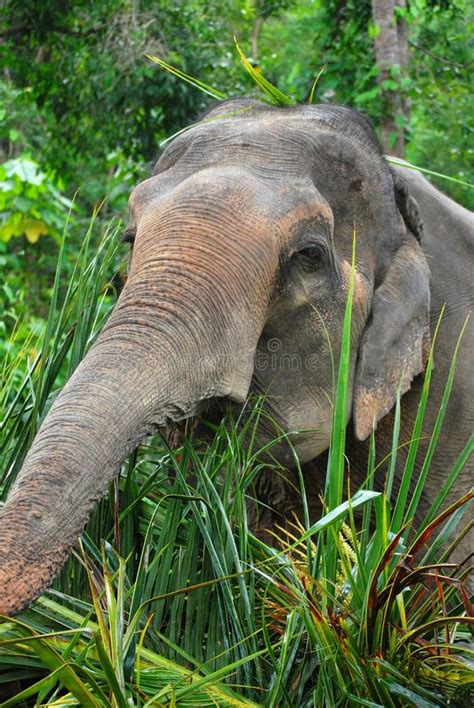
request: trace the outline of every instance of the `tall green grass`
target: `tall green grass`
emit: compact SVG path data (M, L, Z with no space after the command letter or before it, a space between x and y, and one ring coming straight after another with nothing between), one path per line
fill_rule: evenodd
M5 705L192 706L220 705L311 706L440 706L466 703L473 679L472 668L470 605L461 571L446 562L446 543L453 547L466 529L463 515L472 493L447 510L442 505L473 447L469 442L419 528L410 527L440 432L455 365L448 378L445 395L419 481L410 497L419 435L429 394L432 361L428 367L413 438L397 496L393 492L394 461L399 444L400 406L396 410L391 459L385 463L386 481L383 493L372 490L376 471L374 440L369 454L366 485L349 499L345 491L345 412L347 404L352 281L347 305L334 409L333 434L327 473L323 517L289 522L273 548L254 536L248 526L247 510L257 476L264 469L282 473L259 451L255 431L263 411L261 401L238 423L227 416L201 441L189 425L178 448L172 449L162 437L149 438L124 463L117 481L96 508L80 541L54 586L29 609L0 623L0 695ZM7 363L1 390L5 414L1 434L1 498L5 498L33 437L54 396L98 334L111 303L109 286L118 239L115 228L110 230L96 253L88 251L93 224L64 298L60 298L61 266L67 241L61 247L51 311L37 355L18 390L11 390L13 362ZM303 475L299 469L303 509L308 507Z

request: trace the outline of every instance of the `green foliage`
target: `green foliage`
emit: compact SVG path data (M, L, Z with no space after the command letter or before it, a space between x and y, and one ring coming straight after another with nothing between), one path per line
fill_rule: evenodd
M67 182L74 178L76 188L96 171L104 172L103 161L110 152L122 150L127 158L132 157L137 165L154 158L160 141L168 132L182 126L207 105L191 88L163 74L157 75L145 57L145 53L163 55L185 72L189 68L209 83L222 82L233 59L230 52L231 32L228 23L235 22L239 27L240 13L230 0L222 0L168 3L142 2L138 5L127 0L104 0L98 3L53 4L46 13L42 3L8 1L5 5L1 24L9 31L0 48L0 58L13 84L28 93L32 103L41 107L41 115L54 139L42 145L45 160L61 173ZM84 184L89 208L96 197ZM236 93L246 89L237 81ZM226 83L232 85L232 78L226 75ZM196 37L201 50L196 52Z
M0 624L0 692L7 685L15 703L106 705L244 705L245 701L268 705L438 705L469 703L468 604L456 569L444 565L443 541L463 535L461 516L469 500L441 513L446 496L472 450L467 445L416 534L406 525L417 505L439 435L455 362L449 377L432 441L413 495L409 496L423 407L417 420L399 495L392 494L401 410L396 411L391 459L376 470L372 447L365 487L349 502L342 491L345 377L343 359L326 492L326 512L318 524L304 523L282 532L279 551L260 542L247 528L247 508L256 476L265 466L253 441L259 406L244 426L226 418L205 441L186 435L180 448L172 451L159 437L147 440L124 464L118 482L94 512L78 549L52 590L20 618ZM38 426L60 388L94 340L114 300L113 276L119 266L117 228L106 230L109 216L125 217L128 193L146 175L161 142L196 119L212 99L179 77L198 76L214 95L252 95L265 86L268 98L284 103L311 100L315 76L314 101L353 104L378 123L383 111L372 43L379 29L372 22L370 1L179 0L175 3L120 0L66 3L8 0L2 5L0 55L0 220L0 373L0 498L9 490ZM385 89L400 85L411 115L404 126L408 158L417 165L473 183L471 40L474 16L468 0L411 0L402 12L409 26L410 58L407 76L394 66ZM459 183L438 183L464 205L473 207L472 194ZM180 75L159 71L144 55L159 56ZM372 492L374 476L387 474L383 495ZM74 198L66 242L59 238ZM236 36L247 71L243 70L232 43ZM306 504L303 477L299 469L303 508ZM87 226L92 209L98 213L93 227ZM59 248L61 268L54 274Z
M307 101L315 75L325 67L315 99L358 106L377 123L382 111L372 42L377 31L372 22L370 0L360 2L331 0L323 3L306 0L297 3L248 0L200 0L160 3L145 0L137 4L122 0L103 0L92 5L6 1L0 31L4 30L0 59L5 69L0 91L0 114L6 117L0 133L4 155L11 158L12 146L27 151L42 165L54 168L73 193L80 185L87 212L105 197L110 154L119 161L132 159L136 178L143 173L143 164L155 158L160 140L192 121L207 105L207 98L173 76L156 72L143 55L156 55L182 72L196 76L218 93L219 88L229 95L248 94L253 85L241 70L231 44L235 34L247 57L256 52L250 62L284 93L299 101ZM412 117L405 129L413 149L408 158L444 173L445 165L431 165L433 155L442 157L447 166L465 170L464 180L472 181L466 167L472 160L468 145L470 113L468 102L472 88L469 65L472 13L466 0L424 3L412 1L403 13L411 35L409 75L401 79L405 100L411 103ZM440 150L430 151L430 125L435 143L444 140ZM389 81L399 80L395 66ZM467 197L462 190L453 192L462 200Z
M35 151L35 153L41 149L42 144L48 144L51 137L45 125L43 117L31 94L31 87L21 88L14 86L10 81L0 78L0 156L1 162L12 158L23 152Z
M345 412L349 385L348 362L352 303L349 295L344 327L344 345L341 357L323 516L314 523L307 518L282 529L274 548L255 538L248 527L247 504L253 500L255 476L265 469L282 473L256 446L254 432L262 411L258 400L251 415L239 422L227 417L202 440L188 431L175 450L159 437L149 438L124 462L119 479L96 508L77 548L52 589L16 619L0 621L0 683L9 707L23 700L43 705L72 704L108 706L230 705L326 705L441 706L466 698L472 676L467 645L470 638L469 604L461 571L445 563L448 537L452 548L463 534L462 517L472 493L442 512L442 504L474 446L471 439L422 524L415 532L407 522L413 515L441 429L446 400L442 404L419 484L412 498L407 496L429 389L430 365L399 494L393 495L391 459L377 470L372 447L365 487L348 500L343 493ZM1 438L0 498L4 497L16 475L28 445L51 400L96 337L110 303L101 299L116 246L116 233L109 231L97 256L87 255L92 231L88 232L76 273L61 303L59 286L66 245L62 247L49 319L34 362L20 383L3 376L3 399L8 403ZM386 485L382 493L372 491L373 478L382 476L386 467ZM394 424L393 457L398 450L398 424ZM455 365L454 360L444 393L447 401ZM303 479L300 473L303 508L307 502Z
M473 83L472 60L472 38L474 31L474 13L471 3L457 0L453 2L435 4L411 25L411 39L413 70L410 91L412 106L409 133L411 139L407 147L407 158L415 163L470 183L474 182L474 150L472 144L472 135L474 131L474 120L472 108ZM439 187L468 208L474 209L474 193L454 184L449 187L435 177L434 181Z
M262 93L265 98L273 104L277 105L288 106L295 105L295 101L282 92L275 86L265 78L261 72L252 66L251 62L249 61L240 47L237 41L235 41L236 47L239 57L244 69L250 76Z
M72 202L63 195L51 176L42 172L39 165L26 155L7 161L0 166L0 240L7 242L14 236L18 237L25 236L28 242L33 244L37 242L40 237L49 234L59 237L65 226L68 211L73 207Z
M409 111L409 118L404 127L407 144L406 157L413 163L472 184L474 180L474 165L471 135L474 129L471 106L473 89L471 63L474 14L470 3L465 0L426 3L411 1L406 10L398 9L408 24L409 38L409 72L400 79L403 99ZM300 102L307 101L314 77L324 68L315 93L315 101L352 105L365 113L378 125L383 111L372 43L379 30L373 25L370 1L341 3L336 0L320 3L304 0L289 7L284 15L269 18L262 27L260 34L258 63L265 75L285 93ZM469 208L474 208L473 191L434 178L434 182L444 191ZM391 77L387 81L385 88L396 89L401 67L392 67ZM275 47L291 47L291 51L275 51Z
M93 341L99 327L110 310L114 290L111 284L114 274L118 241L117 236L118 226L109 228L93 257L91 253L91 237L95 223L93 218L84 237L82 247L71 270L68 264L68 243L65 236L61 239L60 252L54 282L49 294L50 307L46 320L24 318L19 320L15 318L18 307L11 303L4 313L4 320L0 322L0 327L8 334L0 339L2 357L0 385L0 416L2 423L0 430L0 461L5 462L13 473L21 464L31 438L15 437L17 426L29 426L31 436L49 407L55 387L60 386L73 371ZM20 413L10 416L18 403ZM7 481L0 476L0 490ZM10 295L8 285L3 284L3 291Z
M320 69L324 69L315 98L316 102L331 102L355 105L366 110L376 122L380 116L378 89L375 83L376 72L372 40L368 35L371 19L370 1L341 3L336 0L320 3L305 0L290 8L284 20L272 19L263 26L261 34L261 66L266 75L287 93L295 97L300 103L307 100L314 79ZM275 52L275 46L285 46L298 47L297 57L291 52Z

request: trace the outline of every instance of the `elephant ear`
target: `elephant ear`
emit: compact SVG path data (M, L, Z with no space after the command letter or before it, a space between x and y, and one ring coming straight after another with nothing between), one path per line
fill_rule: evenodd
M394 188L396 204L405 223L406 228L410 230L417 240L421 242L423 235L423 231L424 225L421 216L420 210L417 201L412 197L406 184L401 174L392 167L391 172Z
M361 440L366 439L382 417L388 413L396 402L398 388L402 396L409 388L413 379L424 370L430 348L429 320L430 302L430 274L428 264L417 240L409 230L391 262L382 283L374 292L371 314L361 340L355 376L353 414L356 437Z

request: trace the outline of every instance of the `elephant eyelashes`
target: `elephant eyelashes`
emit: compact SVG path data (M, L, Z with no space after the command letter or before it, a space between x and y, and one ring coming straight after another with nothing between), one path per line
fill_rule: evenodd
M314 269L319 268L323 264L324 260L325 254L323 250L320 246L316 245L311 245L304 248L299 251L295 254L302 262L305 266Z

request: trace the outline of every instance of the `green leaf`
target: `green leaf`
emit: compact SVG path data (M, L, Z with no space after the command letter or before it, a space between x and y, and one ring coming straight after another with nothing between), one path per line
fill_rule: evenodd
M420 172L426 174L441 178L469 188L474 190L474 184L437 172L424 168L417 166L399 158L393 157L394 156L385 155L385 158L389 163L410 169L412 169Z
M145 56L151 61L157 64L171 74L218 100L224 100L227 98L226 94L211 87L198 79L195 78L175 67L169 64L160 58L155 56L146 54Z
M391 79L386 79L381 82L382 87L386 90L395 91L397 91L399 87L397 82Z
M292 106L296 104L296 102L293 98L286 95L264 77L260 70L252 65L244 54L237 41L235 36L234 40L238 55L244 68L264 94L266 96L276 105L288 106Z

